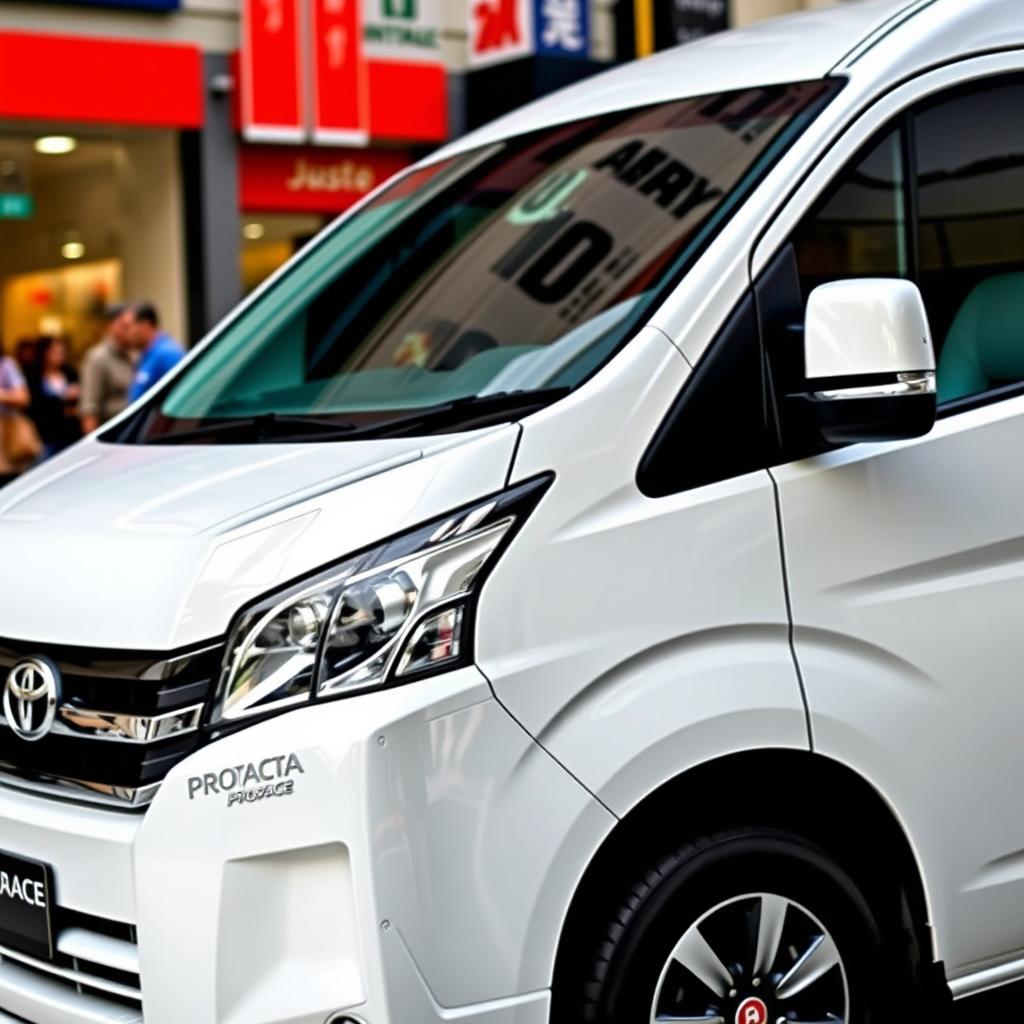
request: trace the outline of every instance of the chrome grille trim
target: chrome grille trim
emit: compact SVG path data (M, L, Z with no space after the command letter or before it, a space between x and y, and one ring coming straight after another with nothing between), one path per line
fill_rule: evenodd
M102 992L122 998L141 1002L142 998L141 990L104 978L89 974L83 971L65 968L0 946L0 962L7 960L14 961L39 972L61 979L74 985Z
M49 732L53 734L85 739L143 744L174 736L181 736L199 729L204 705L199 704L183 709L153 716L135 716L88 709L64 703L57 711L57 718ZM0 714L0 726L9 727L6 717Z
M183 648L173 651L109 650L61 645L48 646L0 637L0 685L19 664L36 657L46 659L59 672L59 692L49 730L31 743L0 714L0 785L35 791L46 797L128 809L142 808L151 802L160 782L175 766L204 745L205 705L222 670L223 649L220 642L209 641L190 649Z
M58 711L58 719L52 731L78 737L111 741L137 743L148 743L173 736L178 736L198 730L204 707L201 703L183 709L153 716L134 716L87 709L65 704Z
M142 809L152 801L160 787L159 782L135 788L113 786L22 771L13 765L0 761L0 785L68 800L73 800L119 808L123 810Z
M56 946L58 951L76 960L99 964L106 967L129 974L139 975L139 965L138 948L134 943L80 927L67 927L58 935Z

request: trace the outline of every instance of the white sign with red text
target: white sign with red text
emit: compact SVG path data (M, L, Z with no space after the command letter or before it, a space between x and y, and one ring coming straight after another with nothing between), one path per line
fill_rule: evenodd
M404 62L442 64L441 43L441 17L440 0L364 0L363 13L363 37L365 52L369 58Z

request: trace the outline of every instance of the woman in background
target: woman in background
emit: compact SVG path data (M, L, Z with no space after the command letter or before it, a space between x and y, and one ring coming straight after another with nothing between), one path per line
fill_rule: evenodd
M35 364L37 339L33 338L21 338L15 343L13 357L26 379L30 376Z
M67 351L65 343L61 338L48 336L39 338L36 346L35 365L29 380L31 396L30 415L36 426L44 446L43 458L48 458L74 443L82 435L77 414L77 404L79 396L79 378L74 368L67 363Z
M15 413L20 412L28 407L30 402L30 394L24 377L16 361L0 351L0 486L7 483L16 476L21 467L13 463L6 449L9 443L8 426Z

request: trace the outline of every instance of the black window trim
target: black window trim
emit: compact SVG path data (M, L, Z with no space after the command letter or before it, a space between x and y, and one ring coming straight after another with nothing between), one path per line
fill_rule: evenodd
M1017 397L1024 395L1024 380L1003 385L973 394L950 400L939 405L937 419L943 419Z
M646 497L655 500L719 484L769 469L773 447L774 414L770 408L768 369L758 323L758 311L754 287L748 284L719 325L717 330L681 385L650 439L638 464L634 478L639 491ZM745 443L750 452L750 467L739 471L730 466L720 473L712 473L702 479L687 479L686 454L678 445L679 422L684 419L693 395L705 384L708 374L714 374L720 363L734 353L741 343L736 336L748 329L757 365L757 388L760 392L760 423L751 427ZM665 463L671 463L674 453L684 465L672 472L667 471ZM706 436L700 443L710 445L714 442Z

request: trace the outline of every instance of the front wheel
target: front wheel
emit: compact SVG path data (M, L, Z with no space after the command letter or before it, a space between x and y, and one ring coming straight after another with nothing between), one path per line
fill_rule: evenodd
M675 850L638 876L621 906L611 914L580 999L578 1019L596 1024L663 1024L685 1022L713 1024L878 1024L903 1018L903 983L881 957L882 940L873 913L850 876L826 852L794 835L771 829L744 829L707 837Z

